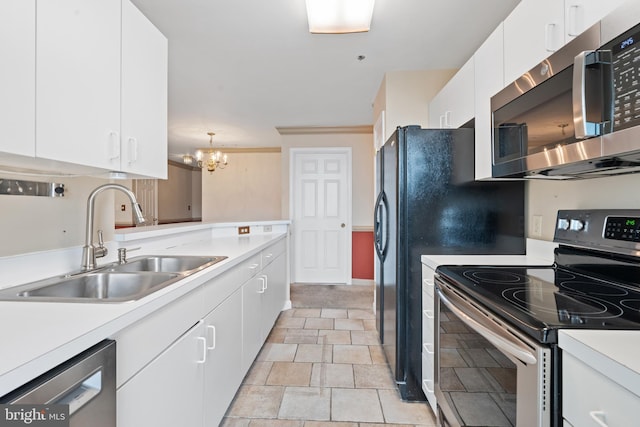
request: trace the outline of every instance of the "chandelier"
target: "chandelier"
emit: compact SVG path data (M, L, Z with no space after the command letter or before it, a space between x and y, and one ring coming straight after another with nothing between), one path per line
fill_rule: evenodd
M212 173L217 169L224 169L228 163L228 157L219 150L214 150L212 143L212 138L216 134L212 132L208 132L210 139L209 143L210 145L209 149L205 151L201 150L196 150L195 158L197 167L204 169ZM194 156L188 154L183 156L183 162L186 164L193 164Z

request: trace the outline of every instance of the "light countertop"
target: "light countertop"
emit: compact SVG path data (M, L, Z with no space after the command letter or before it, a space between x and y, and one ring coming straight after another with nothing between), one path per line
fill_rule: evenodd
M55 303L0 301L0 340L2 347L0 354L0 396L5 394L106 338L191 291L277 241L286 237L287 231L274 233L239 236L201 238L197 241L172 244L171 248L159 250L157 243L152 253L142 250L130 256L171 254L182 255L224 255L228 258L137 301L122 303ZM161 230L149 230L155 238L161 236Z

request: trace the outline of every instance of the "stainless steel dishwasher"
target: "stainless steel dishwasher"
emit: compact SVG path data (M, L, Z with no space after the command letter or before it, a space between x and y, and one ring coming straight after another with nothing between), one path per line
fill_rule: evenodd
M68 424L62 423L71 427L116 427L116 341L105 340L88 349L38 377L21 387L0 398L0 403L12 405L64 405L68 406Z

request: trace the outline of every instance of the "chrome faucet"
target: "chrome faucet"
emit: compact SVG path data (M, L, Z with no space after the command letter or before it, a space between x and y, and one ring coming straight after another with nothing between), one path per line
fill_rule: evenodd
M88 198L87 205L86 232L85 244L83 248L81 268L84 272L96 268L96 258L106 256L108 252L107 248L103 245L102 231L99 231L99 246L94 246L93 241L94 213L94 202L97 195L103 191L110 189L122 191L128 196L131 202L136 224L141 224L145 222L143 215L134 193L126 187L118 184L105 184L98 187L92 191Z

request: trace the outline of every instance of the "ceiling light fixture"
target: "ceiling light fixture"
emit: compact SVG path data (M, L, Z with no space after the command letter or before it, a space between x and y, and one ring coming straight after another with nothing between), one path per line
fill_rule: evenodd
M374 0L306 0L307 13L310 33L316 33L333 34L363 32L369 31L371 22L374 4Z
M209 143L210 147L205 151L199 149L196 152L195 158L197 167L204 169L212 173L217 169L224 169L228 163L228 158L227 154L223 154L220 150L214 150L212 143L212 138L216 134L212 132L208 132L210 139ZM183 156L183 162L190 165L193 164L194 156L187 154Z

